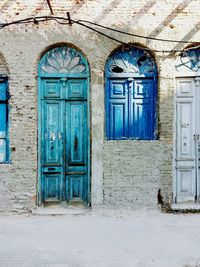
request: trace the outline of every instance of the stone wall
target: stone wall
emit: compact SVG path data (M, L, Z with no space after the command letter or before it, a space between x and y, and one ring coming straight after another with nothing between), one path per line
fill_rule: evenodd
M0 211L24 211L31 210L36 207L37 183L37 65L43 52L49 48L63 43L73 45L81 50L88 60L91 71L91 121L92 145L91 162L92 182L91 189L93 206L100 205L132 206L136 208L147 206L152 208L156 206L157 201L156 197L158 188L161 188L166 201L171 201L172 191L173 116L174 106L174 66L178 54L167 54L160 52L152 52L157 63L159 72L158 101L158 119L159 141L106 141L104 130L105 119L104 108L104 66L109 55L119 44L101 35L79 25L62 25L55 22L42 22L38 24L13 25L0 30L0 74L8 74L9 81L10 101L9 127L11 164L0 164ZM66 12L69 11L73 19L84 19L133 33L153 37L186 40L190 41L200 39L199 26L199 12L200 4L198 0L179 1L171 0L152 1L112 0L93 0L77 1L51 0L55 16L66 16ZM0 21L5 22L40 15L50 15L47 3L43 0L21 1L0 1ZM184 44L161 42L105 31L109 35L127 43L136 43L154 50L165 50L185 47Z

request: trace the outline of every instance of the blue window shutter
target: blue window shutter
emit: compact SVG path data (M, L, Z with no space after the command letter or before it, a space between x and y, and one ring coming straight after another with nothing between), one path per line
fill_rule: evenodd
M5 80L1 81L0 82L0 163L4 163L8 161L8 100L7 85L7 81Z

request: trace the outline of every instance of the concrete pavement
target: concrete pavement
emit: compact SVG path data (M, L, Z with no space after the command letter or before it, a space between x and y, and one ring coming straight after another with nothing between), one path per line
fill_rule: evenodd
M200 266L200 214L163 214L158 210L151 211L111 210L103 210L88 211L80 213L76 212L58 216L47 215L26 215L0 214L0 267L88 267L149 267L153 266L160 267L195 267Z

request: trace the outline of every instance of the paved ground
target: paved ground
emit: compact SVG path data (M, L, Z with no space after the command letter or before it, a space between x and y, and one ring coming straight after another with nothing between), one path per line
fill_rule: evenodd
M154 266L165 267L193 267L200 266L200 214L185 214L187 215L162 214L158 211L126 212L120 213L120 211L99 210L82 214L73 214L58 216L40 215L0 215L0 267L61 267L150 267Z

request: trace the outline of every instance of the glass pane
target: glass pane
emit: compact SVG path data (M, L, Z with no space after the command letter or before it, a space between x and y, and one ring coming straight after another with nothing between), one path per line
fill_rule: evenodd
M6 104L2 104L0 103L0 138L2 133L1 132L6 132L7 124L6 119L7 121L6 116L7 118Z
M6 161L6 140L4 139L0 139L0 163L2 163Z
M51 50L50 50L45 53L40 62L40 72L45 73L64 73L68 74L69 73L74 74L81 73L83 74L87 72L87 63L85 59L81 53L77 51L73 48L67 47L58 47Z
M0 82L0 100L6 100L6 86L5 82Z

